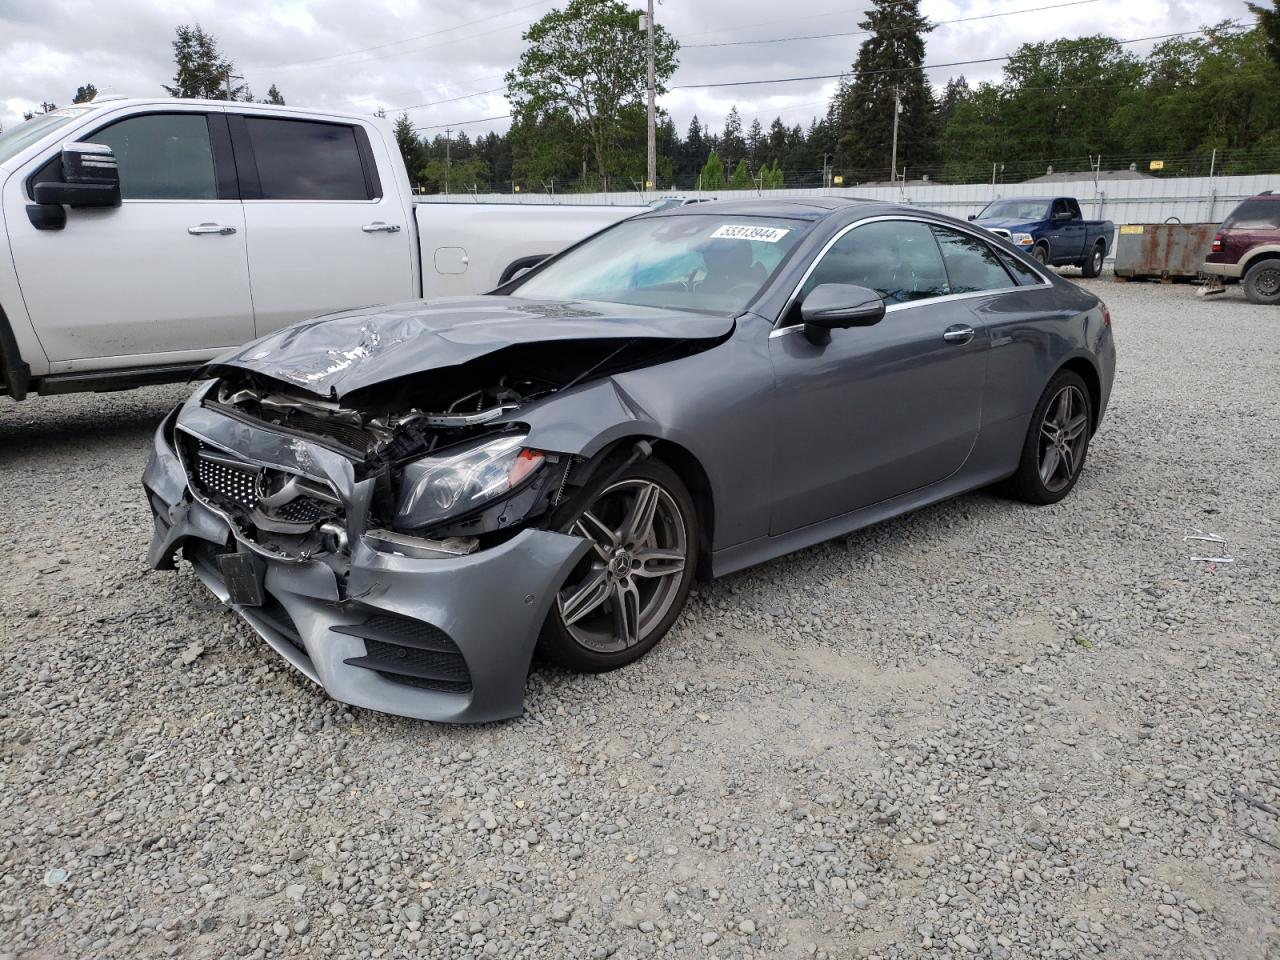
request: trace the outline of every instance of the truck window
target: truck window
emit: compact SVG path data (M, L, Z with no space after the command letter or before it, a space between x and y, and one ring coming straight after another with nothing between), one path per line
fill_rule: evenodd
M118 164L122 199L189 199L216 200L218 195L207 117L203 113L137 114L89 134L85 139L112 147Z
M1072 215L1074 219L1083 219L1082 214L1077 201L1072 198L1066 198L1065 202L1066 208Z
M976 238L947 228L934 227L933 231L938 242L949 279L950 292L955 294L1012 288L1016 285L991 248Z
M273 200L370 200L354 130L350 125L287 119L278 119L248 116L245 120L259 175L262 199Z
M1064 198L1059 198L1054 201L1053 206L1053 215L1065 213L1069 214L1073 212L1068 201Z

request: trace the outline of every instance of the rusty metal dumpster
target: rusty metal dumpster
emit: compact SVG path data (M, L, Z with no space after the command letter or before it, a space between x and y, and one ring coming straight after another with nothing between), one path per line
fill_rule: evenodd
M1117 279L1192 280L1200 274L1205 258L1210 251L1217 224L1199 223L1190 224L1174 223L1157 224L1124 224L1119 227L1115 253L1114 272Z

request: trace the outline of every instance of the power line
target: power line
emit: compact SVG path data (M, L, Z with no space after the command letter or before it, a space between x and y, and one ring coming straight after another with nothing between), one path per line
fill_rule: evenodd
M454 26L372 46L350 50L335 54L310 59L279 64L248 67L248 69L283 69L321 63L321 62L382 49L440 35L500 18L530 8L547 4L550 0L533 0L535 1L505 11L462 23Z
M401 107L387 108L391 112L403 112L445 104L487 95L495 93L506 93L506 87L500 87L445 99Z
M857 75L864 77L893 73L909 72L918 69L923 70L997 62L1013 59L1015 53L999 56L941 63L923 64L918 67L886 68L872 71L848 71L832 74L707 83L674 85L669 89L705 89L738 86L748 86L807 81L840 79ZM1108 39L1091 45L1127 44L1167 39L1183 36L1204 34L1205 29L1121 40Z
M815 40L872 35L873 31L854 31L800 36L682 45L681 49L696 49L767 44L807 40ZM1033 8L1027 8L949 20L931 22L933 27L981 20L985 20L1027 13L1038 13L1048 10L1100 2L1100 0L1068 0L1070 1Z
M423 131L439 129L449 129L449 128L507 119L511 119L511 113L506 115L496 116L464 121L456 121L432 125L415 126L414 131Z

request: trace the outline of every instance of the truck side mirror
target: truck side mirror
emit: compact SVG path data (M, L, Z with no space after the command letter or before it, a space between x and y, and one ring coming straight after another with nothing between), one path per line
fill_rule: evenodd
M115 207L121 205L121 196L117 161L110 146L99 144L75 142L64 145L61 152L62 181L47 181L34 184L33 193L36 204L28 207L28 215L36 229L60 229L65 223L65 211L60 210L63 204L73 207Z

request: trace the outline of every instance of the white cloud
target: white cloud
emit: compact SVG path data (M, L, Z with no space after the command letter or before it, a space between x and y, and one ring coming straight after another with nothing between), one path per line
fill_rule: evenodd
M7 128L43 99L65 105L81 83L93 82L99 90L145 96L160 94L173 73L171 42L176 25L198 22L215 36L259 97L275 82L291 105L376 111L468 96L410 112L418 125L445 124L508 113L502 94L471 95L497 87L524 47L520 35L530 21L558 4L553 0L475 0L465 5L439 0L114 0L5 0L0 6L0 61L6 65L0 85L0 122ZM1124 38L1178 32L1227 18L1248 16L1243 0L1127 0L1104 0L1053 10L1041 9L1056 0L923 0L922 11L936 21L1018 9L1027 13L940 27L927 37L927 63L997 57L1023 42L1099 33ZM780 6L768 0L669 0L658 7L657 18L686 45L856 31L866 3L840 5L838 0L787 0L788 17L779 17ZM674 84L836 73L849 67L863 38L857 36L770 44L684 48ZM716 129L735 102L747 123L756 115L766 126L779 111L787 123L805 123L822 112L835 82L808 81L777 85L672 91L663 101L682 133L694 112ZM999 77L999 62L929 71L936 85L961 72L972 81ZM473 134L506 127L505 121L466 127Z

